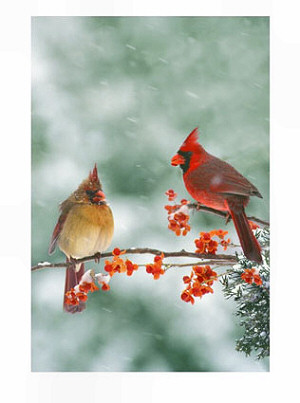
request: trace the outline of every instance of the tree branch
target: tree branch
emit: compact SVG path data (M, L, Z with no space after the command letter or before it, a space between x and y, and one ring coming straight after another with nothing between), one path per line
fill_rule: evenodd
M188 203L187 206L192 209L194 209L198 211L204 211L217 215L226 219L228 218L228 213L223 211L216 210L212 208L205 206L199 203ZM247 216L248 220L250 220L262 225L269 226L269 222L255 217L253 216ZM229 218L230 219L231 219L230 215Z
M172 257L189 257L203 260L199 263L192 263L178 264L174 263L166 264L167 267L179 267L190 266L194 264L209 264L228 265L236 263L237 259L234 255L227 255L223 254L217 255L199 254L183 250L174 252L168 252L150 248L130 248L126 250L126 254L146 254L159 255L163 253L165 258ZM228 220L228 213L221 211L202 205L199 203L190 203L186 205L191 209L194 209L198 211L205 211L219 216ZM74 264L71 262L51 263L47 262L41 262L31 268L31 271L35 271L47 268L57 268L70 267ZM75 260L76 263L81 263L99 259L98 253L94 255ZM252 216L247 216L248 219L260 224L267 226L269 226L269 222ZM113 256L113 252L102 253L100 258L108 258Z
M126 250L126 254L145 254L160 255L163 253L165 258L172 257L189 257L203 260L202 263L209 264L217 264L222 265L229 264L227 265L233 264L237 262L236 256L232 255L221 254L217 255L207 254L199 254L183 250L174 252L168 252L150 248L130 248ZM41 262L31 268L31 271L41 270L47 268L55 268L68 267L72 266L72 262L52 263L45 262ZM79 259L75 259L76 263L81 263L95 260L100 257L96 253L95 255L86 257ZM113 256L113 252L107 252L102 254L100 258L107 258ZM177 266L175 263L171 265Z

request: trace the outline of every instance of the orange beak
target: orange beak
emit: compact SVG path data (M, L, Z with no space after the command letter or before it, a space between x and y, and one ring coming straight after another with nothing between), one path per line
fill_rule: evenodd
M94 201L96 202L105 201L106 199L105 194L101 191L100 190L96 192L93 198Z
M177 154L173 156L171 160L171 165L173 166L177 166L185 163L185 158L182 156L178 154Z

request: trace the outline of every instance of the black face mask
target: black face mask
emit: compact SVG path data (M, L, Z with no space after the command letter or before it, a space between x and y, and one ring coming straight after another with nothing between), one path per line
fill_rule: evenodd
M188 151L182 151L180 150L179 149L178 154L185 158L185 162L184 164L180 164L180 168L183 170L183 174L184 173L189 169L191 157L192 156L192 152Z

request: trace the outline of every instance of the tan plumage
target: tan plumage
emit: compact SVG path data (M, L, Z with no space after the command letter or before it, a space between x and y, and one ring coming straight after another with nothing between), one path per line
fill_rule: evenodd
M53 253L57 244L60 249L66 256L68 261L73 259L77 259L103 252L109 247L113 236L114 228L114 222L112 212L106 201L104 193L102 191L102 186L99 180L96 165L88 178L81 183L77 190L70 195L60 206L61 213L53 233L49 248L49 254ZM65 293L78 284L84 272L84 264L74 265L74 266L66 271ZM71 306L65 303L64 297L64 309L68 312L77 312L82 311L85 307L84 302L77 306Z
M58 247L64 252L66 256L78 259L87 256L93 255L98 252L102 252L106 250L110 244L113 234L114 229L112 212L109 206L105 205L75 204L70 210L62 229L58 241Z

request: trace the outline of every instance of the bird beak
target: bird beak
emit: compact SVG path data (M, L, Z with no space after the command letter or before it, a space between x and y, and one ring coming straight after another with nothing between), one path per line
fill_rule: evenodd
M100 197L104 199L106 198L105 194L101 191L100 190L96 192L95 195L96 196Z
M94 202L105 202L106 198L104 193L103 192L99 190L99 191L96 192L93 198Z
M182 156L178 154L177 154L173 156L171 160L171 165L173 166L177 166L185 163L185 158Z

